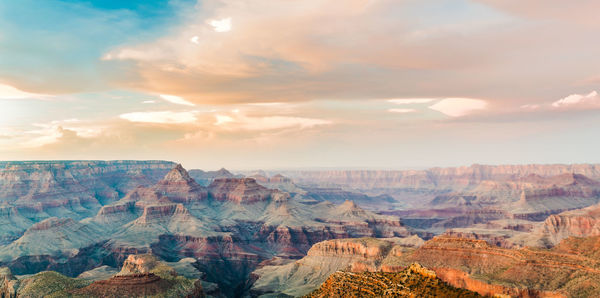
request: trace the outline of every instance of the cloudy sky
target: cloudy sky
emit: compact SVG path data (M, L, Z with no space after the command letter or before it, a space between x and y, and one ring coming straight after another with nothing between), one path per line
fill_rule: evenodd
M9 0L0 2L0 160L45 159L163 159L179 161L187 167L208 169L291 168L327 167L403 168L487 164L600 162L600 38L600 2L591 0L348 0L342 1L308 0L131 0Z

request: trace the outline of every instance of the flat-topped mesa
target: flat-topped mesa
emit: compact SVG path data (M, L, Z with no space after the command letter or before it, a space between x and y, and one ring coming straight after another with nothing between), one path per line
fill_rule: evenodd
M275 191L267 188L258 184L254 178L220 178L214 180L208 187L210 195L215 199L219 201L228 201L238 203L238 204L243 203L248 204L268 200Z
M135 202L133 201L129 201L121 204L117 204L104 206L100 209L97 215L98 216L108 216L116 214L127 213L133 213L135 209Z
M360 238L356 239L340 239L324 241L314 244L308 252L306 256L321 256L363 258L383 258L392 246L392 242L371 238Z
M424 243L421 247L425 249L441 247L445 248L466 249L489 249L494 248L487 241L483 240L475 239L459 238L445 235L435 236L430 240Z
M292 181L293 180L280 174L277 174L269 178L269 181L272 183L291 183Z
M163 205L153 205L145 206L142 215L134 222L137 224L146 224L155 222L163 220L167 220L174 216L180 216L187 217L191 216L186 208L181 204L167 204Z

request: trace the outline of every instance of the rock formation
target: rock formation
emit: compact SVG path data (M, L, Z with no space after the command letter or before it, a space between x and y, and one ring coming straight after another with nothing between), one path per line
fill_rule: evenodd
M40 161L30 162L0 162L0 202L16 208L19 214L35 222L50 217L68 217L79 219L95 214L101 206L116 201L123 195L138 186L154 184L170 170L174 164L170 162L156 161L50 161L44 162Z
M198 183L203 186L207 186L212 183L214 179L221 178L241 178L241 177L233 174L224 168L219 169L221 170L213 171L191 170L189 171L189 175Z
M558 243L562 240L572 236L578 237L599 236L600 234L600 204L586 208L565 212L558 214L549 216L544 222L543 230L542 231L548 242L554 245Z
M414 263L402 271L393 273L379 272L368 272L356 273L339 271L334 273L325 281L321 287L305 297L483 297L477 293L463 289L453 287L445 283L438 278L434 272Z
M415 262L422 264L435 272L438 278L453 286L468 289L483 295L492 295L499 294L517 297L588 297L600 294L600 261L598 261L600 244L600 237L582 238L568 238L552 249L507 249L490 245L486 241L449 237L445 236L432 239L419 246L408 246L404 243L395 243L391 240L359 239L331 240L316 244L303 259L287 264L267 265L255 271L256 281L251 289L256 293L281 293L294 296L303 295L318 287L331 274L339 270L350 272L398 272Z
M243 203L248 204L266 200L272 195L273 191L256 183L256 180L252 178L217 178L209 186L210 195L215 199L219 201L227 201L234 202L239 204Z
M150 296L161 297L204 297L203 289L200 281L196 279L191 279L178 275L174 269L150 255L132 256L126 260L124 267L119 274L105 279L92 281L82 278L70 278L53 271L47 271L18 279L14 277L6 267L0 268L0 297L116 297L146 297Z

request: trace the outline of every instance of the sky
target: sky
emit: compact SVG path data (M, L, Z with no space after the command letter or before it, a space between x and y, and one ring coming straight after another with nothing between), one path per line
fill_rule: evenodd
M600 48L599 1L523 0L356 0L336 1L314 0L130 0L0 0L0 160L93 159L158 159L182 162L187 168L218 169L366 168L373 169L397 169L478 164L600 163Z

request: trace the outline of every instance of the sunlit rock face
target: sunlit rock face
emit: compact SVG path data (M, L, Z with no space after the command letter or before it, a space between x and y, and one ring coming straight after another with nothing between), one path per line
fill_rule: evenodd
M315 244L303 259L284 264L268 264L252 273L256 279L251 290L253 294L258 295L267 293L300 296L308 294L322 285L331 290L327 285L331 278L338 278L341 271L351 276L368 272L403 272L418 263L428 268L416 267L414 272L437 278L452 286L469 290L485 296L506 295L513 297L563 297L596 296L600 291L597 283L600 278L597 261L592 261L599 256L598 249L600 245L598 237L564 239L557 247L550 249L508 249L490 245L486 241L443 236L424 242L419 239L376 239L370 238L330 240ZM344 282L336 287L344 287Z

